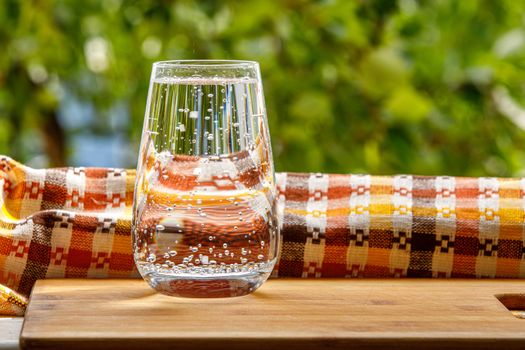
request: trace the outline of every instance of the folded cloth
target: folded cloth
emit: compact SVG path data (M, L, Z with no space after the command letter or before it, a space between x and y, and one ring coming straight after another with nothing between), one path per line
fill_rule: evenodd
M280 258L272 277L479 277L521 278L525 276L525 179L511 178L467 178L443 176L427 177L406 175L388 176L280 173L276 175L281 210L282 236ZM110 168L65 168L35 170L6 157L0 157L0 258L0 284L13 290L0 294L0 313L21 313L27 296L37 279L70 277L79 278L123 278L138 277L132 255L130 223L135 171Z

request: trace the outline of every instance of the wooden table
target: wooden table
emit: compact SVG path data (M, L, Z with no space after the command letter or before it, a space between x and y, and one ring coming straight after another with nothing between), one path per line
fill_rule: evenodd
M0 350L14 350L19 349L19 337L22 325L23 319L22 317L0 317Z
M226 299L186 299L169 297L154 293L142 280L53 280L39 281L34 289L21 334L21 343L25 348L44 349L72 348L77 349L108 348L135 349L169 348L186 349L302 349L357 349L454 348L489 349L497 348L514 349L525 349L525 320L515 316L498 300L497 295L513 309L525 309L525 281L513 280L325 280L270 280L252 295Z

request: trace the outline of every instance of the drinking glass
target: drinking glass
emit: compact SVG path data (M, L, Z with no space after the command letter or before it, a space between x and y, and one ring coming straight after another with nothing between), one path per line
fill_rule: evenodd
M276 262L280 235L277 214L274 171L261 77L258 63L249 61L209 60L180 60L154 63L150 82L137 170L132 224L134 257L138 269L143 278L156 290L167 295L189 297L225 297L245 295L257 289L269 276Z

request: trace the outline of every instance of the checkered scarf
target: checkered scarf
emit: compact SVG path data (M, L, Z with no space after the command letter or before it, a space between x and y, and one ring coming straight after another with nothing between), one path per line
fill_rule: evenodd
M489 277L525 278L525 179L398 176L342 175L280 173L276 176L282 215L282 242L279 262L273 273L274 277L466 277L474 278ZM5 157L0 157L0 267L0 314L22 314L28 294L37 279L70 277L83 278L122 278L137 277L131 249L130 222L135 172L131 170L90 168L32 169Z

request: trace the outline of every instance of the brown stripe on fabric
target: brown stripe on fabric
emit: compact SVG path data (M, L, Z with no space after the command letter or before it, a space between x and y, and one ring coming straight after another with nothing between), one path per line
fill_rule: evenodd
M293 222L286 222L286 221L289 216L290 215L286 215L285 218L285 223L282 228L281 233L283 238L283 242L296 242L304 244L306 241L307 234L307 230L305 225L297 221Z
M426 216L428 210L424 209L429 207L430 203L429 199L434 200L436 194L435 189L435 177L423 177L413 176L412 203L412 211L413 215L412 222L412 230L410 260L407 272L408 277L432 277L432 257L435 247L436 237L435 226L435 216Z
M370 229L369 245L371 249L372 248L392 249L393 245L393 235L392 230L384 229L386 230L376 229Z
M42 212L33 216L33 232L32 239L29 246L26 266L20 280L19 288L16 290L25 296L28 296L36 280L45 278L47 273L51 258L51 238L54 225L57 219L56 213L50 212Z
M475 257L479 254L479 237L468 237L460 235L456 235L454 246L454 251L455 255L459 255Z
M335 278L339 277L344 276L346 275L347 269L344 259L339 263L329 263L323 262L322 268L321 269L321 273L322 277L331 278Z
M66 173L67 169L50 169L46 171L45 179L45 183L42 201L42 205L41 206L42 210L59 209L63 208L66 202L67 195L66 178Z
M498 239L498 251L497 256L500 258L504 258L521 259L523 252L523 245L522 241L514 240Z
M131 271L135 270L136 266L132 254L121 253L115 252L111 252L111 258L109 264L109 268L110 270L108 274L113 275L114 272L119 271L127 271L131 276ZM131 243L130 246L131 248Z
M307 207L307 203L309 196L308 182L309 174L288 174L286 178L286 190L284 216L284 222L281 231L283 242L298 242L304 244L306 241L307 236L306 217L303 215L289 213L288 210L301 211L306 211Z
M279 273L278 271L280 277L301 277L303 269L304 261L304 250L305 246L304 243L292 242L284 242L282 246L280 259L279 264Z
M345 246L349 246L349 238L350 230L348 226L348 216L340 216L332 217L328 216L327 219L327 226L325 235L326 245Z

